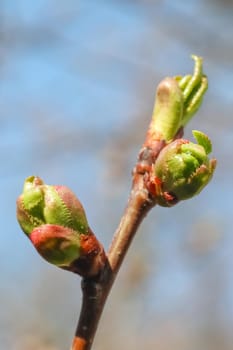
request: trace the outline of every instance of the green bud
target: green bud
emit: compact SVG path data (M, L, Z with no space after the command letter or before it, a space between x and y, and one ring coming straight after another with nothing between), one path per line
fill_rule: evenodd
M80 202L71 190L65 186L57 186L45 185L39 177L31 176L26 179L24 185L23 192L17 201L17 216L20 226L27 235L30 235L33 229L44 224L52 224L59 225L70 228L84 234L88 232L88 224L84 210Z
M208 154L211 150L211 143L208 137L204 134L194 130L194 136L199 144L197 144L181 139L177 139L166 146L160 153L154 165L154 171L156 187L156 194L159 205L166 206L170 206L174 204L178 201L190 198L199 193L208 183L212 177L216 164L216 159L208 159Z
M169 141L173 139L180 127L183 113L183 95L178 83L175 78L166 78L161 81L157 88L155 104L152 119L152 126L154 127L154 131L162 140Z
M154 109L149 132L150 137L154 140L163 140L167 142L171 142L175 138L177 134L190 120L200 107L205 93L208 87L208 79L203 73L202 66L203 62L202 58L195 55L191 55L195 62L194 67L193 75L177 76L172 78L168 77L161 81L157 89Z
M106 261L106 257L103 248L89 227L83 207L77 198L71 190L65 186L52 186L44 184L40 177L31 176L26 179L23 188L23 192L17 200L17 219L22 229L27 235L38 252L45 260L59 267L79 274L84 277L97 275L103 267Z

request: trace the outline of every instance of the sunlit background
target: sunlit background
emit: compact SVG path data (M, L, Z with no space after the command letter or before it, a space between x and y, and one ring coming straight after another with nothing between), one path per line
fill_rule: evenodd
M71 187L81 200L86 210L90 225L107 249L124 208L130 188L131 171L151 117L156 86L164 76L191 73L194 65L189 55L193 53L204 57L204 69L209 78L209 89L201 109L186 131L186 136L191 137L192 128L206 132L213 141L213 152L218 161L218 166L211 184L198 196L171 209L155 208L146 219L135 239L108 301L94 344L96 350L135 349L158 350L231 350L233 342L233 287L232 278L233 264L232 205L233 187L232 183L233 115L233 1L202 0L182 1L123 0L13 1L2 0L0 4L0 88L1 124L0 134L1 178L1 239L0 252L1 272L0 295L0 350L62 350L69 349L76 326L81 300L80 279L72 274L58 269L42 260L20 230L15 217L15 201L27 176L37 174L49 184L63 184Z

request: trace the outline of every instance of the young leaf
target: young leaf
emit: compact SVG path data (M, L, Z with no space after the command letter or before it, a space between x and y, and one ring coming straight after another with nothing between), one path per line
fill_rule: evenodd
M202 132L197 130L193 130L192 133L198 144L202 146L205 150L206 154L208 154L212 152L212 145L211 141L207 135Z

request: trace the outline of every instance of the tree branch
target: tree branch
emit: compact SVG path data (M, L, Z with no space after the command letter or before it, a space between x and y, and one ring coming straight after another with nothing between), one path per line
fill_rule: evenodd
M120 267L135 234L139 226L143 219L155 203L150 197L149 192L145 189L144 180L144 174L135 173L133 185L127 206L121 220L118 228L115 233L113 240L108 253L108 258L105 266L101 273L98 277L90 279L83 279L82 284L83 298L81 312L74 340L73 341L72 350L87 350L91 349L92 344L95 333L104 305Z
M142 148L139 153L138 160L133 171L133 175L132 188L126 208L115 234L107 255L106 263L100 274L96 278L82 279L82 285L83 297L81 311L76 332L72 346L72 350L90 350L99 321L107 298L122 263L130 245L140 224L149 211L156 203L156 199L151 193L147 187L147 183L150 175L153 163L161 150L165 145L162 140L155 141L149 132Z

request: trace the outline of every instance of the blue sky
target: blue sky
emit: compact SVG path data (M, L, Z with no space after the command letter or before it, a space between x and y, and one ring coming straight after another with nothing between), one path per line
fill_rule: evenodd
M233 53L232 46L233 22L232 7L220 7L207 1L168 1L154 2L80 1L56 2L19 0L16 5L9 1L2 2L3 23L2 27L3 33L0 49L2 59L0 97L1 113L1 185L2 200L0 206L2 229L0 250L2 266L2 297L6 302L3 308L13 304L16 289L21 285L16 297L22 302L22 293L34 294L34 281L54 269L39 259L20 230L15 218L15 201L21 190L24 178L32 174L38 174L49 184L63 183L72 188L82 200L91 223L107 246L126 202L130 181L130 171L140 145L133 140L143 139L153 106L153 102L156 85L164 76L190 73L193 69L190 54L195 53L204 57L204 68L209 78L210 86L201 110L188 129L189 136L191 128L204 130L213 140L214 155L218 158L218 167L212 184L198 197L169 211L157 208L147 221L147 245L159 246L159 270L156 274L156 282L148 284L146 295L151 299L155 294L161 302L155 302L152 309L163 308L190 302L193 287L205 270L222 264L227 280L224 293L228 304L233 305L231 275L233 261L231 257L232 173L231 151L233 145L232 110L233 103L232 88ZM211 222L210 229L216 229L219 241L205 258L196 258L186 261L185 251L181 248L187 232L199 222ZM146 124L138 130L139 135L133 136L132 147L126 147L125 158L129 157L121 179L113 183L108 168L116 164L105 155L118 152L111 149L117 136L127 135L127 128L132 128L141 115ZM0 335L0 345L4 338L9 349L15 349L8 338ZM9 328L16 332L17 327L12 319ZM149 258L150 269L155 272L157 268ZM226 308L227 317L233 318L233 313ZM110 219L106 225L102 223L106 217ZM157 235L153 235L155 219ZM25 333L29 330L26 320ZM35 306L31 300L30 310ZM4 325L4 315L0 321ZM174 263L169 263L169 256ZM142 240L141 233L138 242Z

